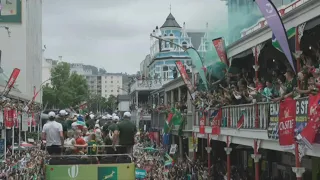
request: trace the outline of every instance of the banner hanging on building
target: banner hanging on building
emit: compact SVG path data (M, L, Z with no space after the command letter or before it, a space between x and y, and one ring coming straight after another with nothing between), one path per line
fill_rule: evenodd
M7 94L10 92L14 85L16 81L16 80L20 73L20 69L16 68L12 71L12 72L10 77L7 83L3 92L2 93L3 96L9 95Z
M205 134L205 130L206 116L204 115L200 118L199 122L199 126L200 124L199 129L199 133L201 134Z
M217 38L212 40L212 41L217 53L217 54L219 57L221 61L222 62L229 66L229 61L228 61L226 52L225 43L224 39L221 37Z
M282 21L278 11L276 7L274 5L270 0L256 0L256 2L259 8L267 22L275 37L279 43L283 52L288 60L293 70L295 71L295 66L293 62L292 52L289 47L288 38Z
M12 116L10 110L8 109L4 109L3 111L4 115L3 115L4 117L5 127L9 129L10 129L12 128L14 124L12 120Z
M215 135L219 135L221 134L221 130L220 126L221 128L222 114L222 109L220 108L219 110L215 110L211 113L210 120L211 118L212 134Z
M294 99L290 98L286 98L284 101L280 102L279 113L279 123L278 127L279 131L279 144L285 149L292 149L294 148L295 140L295 132L294 132L296 124L295 125L296 113L296 102Z
M192 83L189 76L188 75L185 68L184 64L180 61L176 61L175 63L178 70L184 82L185 83L192 98L194 99L195 88Z
M296 133L300 133L305 127L307 125L308 119L308 115L307 117L308 111L308 99L306 98L296 99L296 124L295 131ZM268 138L271 139L278 140L279 138L278 128L279 120L279 103L271 103L269 106L269 119L268 134Z
M301 139L304 143L309 149L312 149L312 145L315 141L316 136L319 128L320 126L320 109L319 104L320 98L320 94L316 94L318 95L310 95L309 97L308 116L309 118L308 123L307 125L297 137L297 139Z

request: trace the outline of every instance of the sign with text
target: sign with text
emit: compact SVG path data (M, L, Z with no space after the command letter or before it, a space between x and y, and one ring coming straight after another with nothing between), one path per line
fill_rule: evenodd
M307 124L308 116L307 118L308 110L308 102L309 102L307 98L303 98L301 99L297 99L296 102L296 127L295 132L300 133L304 128ZM279 123L279 103L271 103L269 106L269 119L268 134L268 138L273 139L279 139L279 133L278 129Z
M22 13L21 15L22 4L21 0L2 0L4 1L0 1L0 22L3 23L20 23L22 20Z

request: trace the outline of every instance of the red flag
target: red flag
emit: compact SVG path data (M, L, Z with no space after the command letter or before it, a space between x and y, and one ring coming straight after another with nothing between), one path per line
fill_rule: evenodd
M5 127L9 129L13 127L14 124L13 119L13 111L11 110L5 109L4 111L4 115Z
M294 131L295 129L296 109L296 102L294 99L290 98L286 98L284 101L280 102L279 113L279 122L278 126L279 136L279 145L286 149L293 149L294 147L295 141L294 137L295 133Z
M15 68L11 74L11 75L3 92L3 95L7 95L10 91L12 87L13 87L18 76L20 72L20 69L16 68Z
M213 39L212 41L218 55L221 61L222 62L229 66L229 60L228 62L226 51L224 39L221 37L219 38Z
M213 119L211 123L212 127L212 134L215 135L220 135L221 133L221 129L220 129L222 117L222 110L221 107L218 111L217 109L217 112L213 112L217 114L213 115Z
M204 115L201 119L200 117L200 125L199 130L200 134L205 134L205 126L206 118Z
M237 122L237 128L239 131L240 127L241 129L244 123L245 113L245 112L246 111L242 110L241 115L238 121Z
M169 113L168 115L167 122L168 120L168 124L170 124L170 122L172 119L174 114L173 113Z
M307 125L297 137L297 139L301 139L309 149L312 149L312 145L314 142L318 129L320 126L320 109L319 104L320 98L320 94L316 94L318 95L309 95L308 114L308 123Z
M195 89L190 79L190 78L187 73L185 67L181 61L177 61L175 62L177 69L178 69L183 80L187 87L190 94L194 93Z

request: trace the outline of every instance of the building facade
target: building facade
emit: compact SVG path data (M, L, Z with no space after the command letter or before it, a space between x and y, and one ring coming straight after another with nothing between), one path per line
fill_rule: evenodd
M178 71L177 73L175 62L178 60L184 63L188 73L192 71L191 66L192 64L189 55L181 48L174 44L177 44L185 48L191 47L196 49L203 58L206 52L206 51L213 47L208 43L212 41L208 39L208 24L206 24L202 30L187 30L185 22L181 27L179 24L171 13L170 13L163 24L160 28L157 26L150 35L150 54L140 63L140 70L139 77L134 82L130 84L130 105L132 113L132 119L136 124L138 128L141 124L140 121L146 124L151 124L151 111L152 107L150 105L151 101L149 96L151 92L160 89L175 78L174 73L176 72L178 78L180 75ZM160 37L167 41L160 40L151 36L155 36Z
M189 55L181 48L175 45L175 43L185 48L192 47L196 49L199 53L199 54L203 56L207 49L210 47L208 43L208 23L203 30L193 31L195 30L188 30L184 22L182 28L170 12L164 23L160 28L156 27L151 34L153 36L157 36L168 41L163 41L150 36L150 53L145 60L147 69L142 72L148 71L147 75L153 79L162 79L164 80L173 79L173 72L176 68L175 61L179 60L183 62L186 66L187 70L191 71L191 67L189 67L187 61L191 61Z
M1 66L4 71L9 77L14 68L18 68L21 70L16 82L16 86L21 92L21 98L27 99L31 99L33 96L34 87L39 88L42 81L42 30L42 1L32 1L22 0L20 1L16 0L14 5L7 4L5 1L1 1L1 5L2 9L0 17L0 39L1 61ZM10 37L8 36L8 32L4 27L6 26L10 32ZM40 95L35 100L40 103Z
M80 75L81 75L85 76L90 75L88 76L93 75L92 69L90 68L88 68L81 63L73 63L71 64L70 65L70 72L72 73L74 72Z
M99 75L89 75L85 76L88 84L89 90L91 94L99 95L99 96L107 98L111 95L117 97L118 95L127 94L123 87L123 76L125 76L125 74L119 73L105 73L107 74Z

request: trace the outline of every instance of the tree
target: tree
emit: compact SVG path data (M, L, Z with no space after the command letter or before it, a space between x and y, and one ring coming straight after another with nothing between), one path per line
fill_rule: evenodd
M74 106L79 104L84 101L88 100L88 86L85 78L82 76L75 73L70 74L70 68L69 64L64 62L60 62L56 67L51 70L51 80L52 86L45 86L43 90L43 103L49 103L47 107L56 108L66 108Z
M114 112L117 106L117 99L114 95L110 95L107 100L106 105L112 112Z

